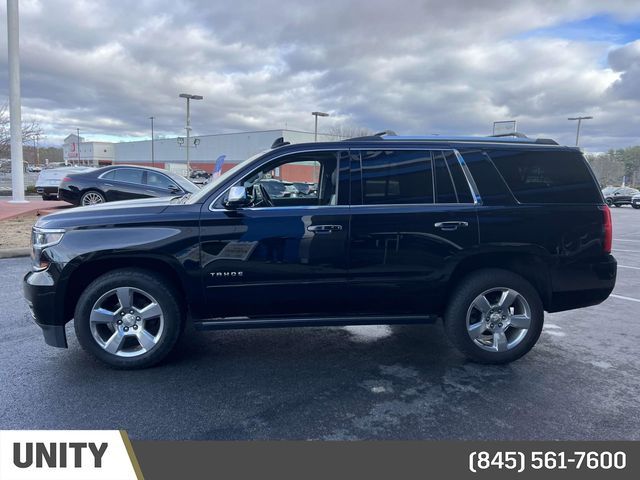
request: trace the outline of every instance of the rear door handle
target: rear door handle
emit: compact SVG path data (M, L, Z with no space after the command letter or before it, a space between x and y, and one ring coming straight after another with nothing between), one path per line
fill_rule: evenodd
M454 231L462 227L468 227L468 222L460 221L447 221L445 222L438 222L434 224L434 227L440 229L444 231Z
M112 187L113 185L109 183L104 183L105 186Z
M330 233L339 231L343 230L341 225L313 225L307 227L307 230L312 232L319 233Z

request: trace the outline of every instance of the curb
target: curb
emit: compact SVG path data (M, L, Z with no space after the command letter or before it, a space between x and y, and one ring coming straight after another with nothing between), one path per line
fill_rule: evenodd
M21 248L14 248L0 249L0 259L10 258L23 257L30 256L31 252L31 249L27 247Z

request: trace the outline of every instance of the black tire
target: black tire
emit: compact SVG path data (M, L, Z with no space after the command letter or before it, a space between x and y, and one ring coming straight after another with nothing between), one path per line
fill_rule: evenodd
M613 207L613 200L610 198L606 198L606 200L605 200L607 205L611 207L612 205Z
M632 204L632 207L635 209L640 209L640 205L638 204Z
M520 276L509 271L497 269L486 269L471 273L458 284L448 303L444 318L444 324L445 330L450 340L465 356L479 363L492 364L501 364L511 362L521 357L531 350L539 338L544 322L544 310L539 294L529 282ZM485 350L474 342L467 330L467 314L470 310L472 304L479 295L491 289L502 287L512 289L518 292L529 305L531 318L529 327L520 342L512 348L502 352Z
M106 199L103 193L97 190L86 190L81 196L79 202L79 206L85 206L95 204L105 203ZM85 203L89 197L94 197L100 200L93 203Z
M90 283L82 293L75 308L74 323L76 335L83 349L105 363L113 367L121 369L137 369L150 367L162 361L172 350L176 344L183 330L184 323L184 315L174 292L169 283L157 275L141 269L120 269L106 273ZM104 295L111 290L122 287L127 287L141 290L153 297L161 309L164 323L162 331L156 344L147 351L132 357L124 357L108 352L97 342L92 333L90 323L90 317L93 306Z

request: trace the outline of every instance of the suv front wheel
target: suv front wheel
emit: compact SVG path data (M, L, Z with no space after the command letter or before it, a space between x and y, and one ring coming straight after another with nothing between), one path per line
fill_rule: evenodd
M175 345L181 333L183 320L180 306L169 284L157 276L143 270L133 269L121 269L104 274L88 285L81 295L75 309L74 322L77 338L84 349L102 361L116 368L144 368L154 365L166 357Z
M473 272L460 283L450 300L445 313L445 329L450 340L460 351L472 360L482 363L498 364L511 362L526 354L536 343L542 330L544 319L544 313L542 303L536 289L521 276L505 270L490 269Z

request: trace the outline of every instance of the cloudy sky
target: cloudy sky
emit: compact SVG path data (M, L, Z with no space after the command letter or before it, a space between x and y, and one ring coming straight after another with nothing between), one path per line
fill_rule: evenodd
M582 114L596 117L585 124L581 144L590 151L640 144L640 0L437 1L433 0L216 1L178 0L20 0L23 118L39 120L50 143L56 143L78 126L88 139L117 139L149 138L149 115L156 116L156 132L170 137L183 133L184 103L177 96L181 91L204 95L205 99L192 105L194 133L201 134L280 128L313 130L312 110L330 111L332 117L321 120L320 130L339 124L380 130L392 129L401 134L488 134L494 120L517 119L520 130L528 134L553 137L566 144L575 142L575 124L566 117ZM7 100L6 2L1 1L0 104Z

